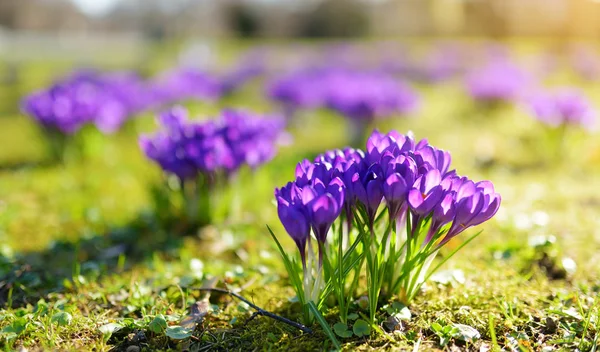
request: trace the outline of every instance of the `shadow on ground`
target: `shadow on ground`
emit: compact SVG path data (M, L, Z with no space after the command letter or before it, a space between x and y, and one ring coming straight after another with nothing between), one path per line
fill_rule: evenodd
M147 260L157 253L168 257L176 257L179 250L183 245L185 236L178 234L187 233L194 233L182 227L164 226L152 215L147 214L139 216L127 226L110 229L102 234L96 234L73 241L54 241L46 250L11 255L0 252L0 308L10 307L14 308L34 304L41 298L51 293L61 292L83 276L88 280L96 280L103 275L125 270Z

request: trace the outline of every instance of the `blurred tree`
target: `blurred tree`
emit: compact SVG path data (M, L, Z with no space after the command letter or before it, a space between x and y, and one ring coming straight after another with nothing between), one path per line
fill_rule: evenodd
M359 36L367 34L369 27L369 20L366 6L354 0L325 0L313 10L307 13L301 24L299 35L311 37L348 37Z
M260 28L260 21L258 17L251 7L240 2L235 2L230 5L226 11L227 21L232 31L239 36L245 38L257 36Z
M14 2L9 1L0 2L0 26L11 29L16 28L17 22L16 20L18 16L17 16L19 8L18 4L15 0Z

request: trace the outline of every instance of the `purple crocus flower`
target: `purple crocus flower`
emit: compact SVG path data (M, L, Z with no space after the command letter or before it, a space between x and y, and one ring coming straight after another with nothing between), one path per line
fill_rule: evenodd
M394 157L403 153L415 151L416 146L414 139L410 136L401 134L396 131L391 131L387 134L383 134L376 130L374 130L367 141L367 145L366 160L368 164L376 163L381 161L381 157L388 152L390 156Z
M302 200L302 190L294 183L290 182L284 187L275 190L275 195L278 207L278 215L284 227L297 246L301 254L303 266L305 266L306 244L310 235L310 221Z
M309 208L312 226L315 236L321 243L325 243L326 237L332 224L339 216L342 210L344 202L344 184L338 177L334 177L327 186L318 179L315 180L316 185L314 188L316 192L316 196L312 201Z
M443 240L440 244L440 246L470 227L483 223L493 217L499 208L501 201L501 196L495 192L492 182L486 181L481 181L475 184L473 181L462 179L458 188L454 194L454 199L455 215L451 226Z
M245 165L255 168L268 161L275 155L277 138L283 132L283 119L261 116L242 111L225 110L218 119L201 122L188 121L187 111L180 107L176 107L160 115L159 122L164 129L158 132L153 136L140 136L140 145L145 154L151 159L155 161L166 171L174 174L183 180L193 178L200 174L211 175L217 172L222 172L228 175L234 173L240 168Z
M417 175L417 165L412 157L403 155L399 155L398 157L390 160L387 163L385 174L386 179L383 185L383 192L387 205L390 217L391 218L396 218L399 214L401 208L405 205L409 191L414 182Z
M532 111L537 119L553 127L565 125L578 125L588 129L594 129L596 122L596 112L583 93L577 90L564 88L550 93L541 93L533 96L529 102Z
M296 242L304 260L304 249L311 227L316 238L321 244L325 243L327 235L333 223L340 215L344 204L345 186L342 180L338 177L333 175L333 170L330 165L317 163L313 164L305 161L297 164L297 180L280 189L276 189L275 193L280 211L279 217L288 233ZM321 250L319 250L319 258L322 258Z
M437 169L443 177L448 172L451 162L451 157L449 152L442 150L436 148L430 145L424 145L418 147L414 154L414 158L419 169L423 173L431 169Z
M455 193L450 192L445 194L445 195L441 202L434 207L432 217L431 225L427 235L424 241L423 246L430 242L433 237L437 234L442 227L451 222L454 218L456 210L455 209Z
M412 211L417 215L423 217L427 215L440 203L444 196L444 191L441 185L441 176L440 171L436 169L432 169L425 174L419 176L408 193L408 202Z
M373 164L365 170L358 170L360 171L351 178L351 185L346 185L353 188L353 193L357 199L365 208L368 218L369 226L372 227L377 211L383 199L383 185L385 180L383 170L380 164Z

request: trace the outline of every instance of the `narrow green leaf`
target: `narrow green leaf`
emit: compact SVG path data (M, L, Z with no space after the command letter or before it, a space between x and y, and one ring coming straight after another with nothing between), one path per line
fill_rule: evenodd
M275 242L280 253L282 257L292 285L295 290L299 300L303 304L305 304L303 284L300 276L299 271L287 254L284 250L277 238L269 226L267 224L267 228L271 236Z
M334 332L331 329L327 322L321 314L314 303L315 302L309 301L308 304L310 310L313 314L323 329L326 334L329 338L337 350L341 350L341 346L340 343L335 336Z
M480 231L469 238L454 250L447 256L436 266L431 270L427 274L422 282L426 282L430 277L435 272L448 260L461 249L473 240L483 232L481 231Z

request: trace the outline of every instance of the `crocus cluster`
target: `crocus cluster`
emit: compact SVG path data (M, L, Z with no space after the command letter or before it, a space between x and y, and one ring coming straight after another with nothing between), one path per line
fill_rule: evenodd
M139 141L141 148L147 157L156 162L167 172L175 175L182 180L193 179L200 174L213 176L217 173L232 175L240 168L245 165L255 168L272 159L276 152L276 142L283 129L283 120L276 117L269 117L239 110L224 110L218 119L203 121L189 121L187 109L178 106L160 114L158 121L164 129L151 136L142 136Z
M577 90L565 88L550 92L540 93L532 97L529 103L534 116L539 120L552 127L569 126L580 126L589 129L593 129L596 123L596 117L597 113L583 93Z
M338 302L356 296L351 284L349 290L345 280L353 270L356 278L361 275L363 264L366 272L371 318L374 319L381 290L388 296L398 294L405 303L409 303L429 275L428 268L438 251L449 241L464 231L492 218L500 206L501 199L490 181L475 182L450 170L451 162L450 154L429 144L427 140L415 141L412 136L393 131L387 134L374 131L368 140L365 151L350 148L326 152L312 161L305 160L298 164L294 181L275 191L279 217L285 229L297 245L303 269L304 287L295 287L302 302L312 301L319 303L331 292L335 292ZM329 276L322 279L323 266ZM332 272L344 274L338 280ZM341 319L346 320L342 308ZM318 255L312 255L314 246Z
M132 73L112 73L104 74L94 71L85 71L77 72L45 89L35 92L24 98L22 105L23 111L32 117L45 129L57 133L68 135L73 134L87 124L93 124L104 133L112 133L119 129L126 119L139 111L143 106L143 87L142 80L136 75Z
M175 107L159 115L159 120L162 130L153 135L140 137L139 142L141 149L148 158L159 164L166 174L175 176L178 181L181 196L187 222L194 227L205 225L212 221L211 212L219 200L215 192L221 192L241 167L246 166L254 169L272 159L276 152L277 141L283 131L284 120L277 117L268 117L244 111L224 110L217 119L204 121L189 121L187 110L181 107ZM180 212L180 208L173 210L167 205L162 208L157 200L157 211L167 213ZM170 195L168 183L163 188L168 190L161 200Z
M468 92L475 101L484 103L513 102L521 97L531 84L531 78L521 69L507 59L496 59L491 61L486 65L473 71L467 78L466 85Z
M397 114L404 114L412 111L417 106L418 96L410 87L381 72L362 71L336 67L306 69L295 72L276 81L269 87L269 95L272 99L281 103L288 112L292 112L300 108L329 108L352 120L371 121L375 119L387 117Z

